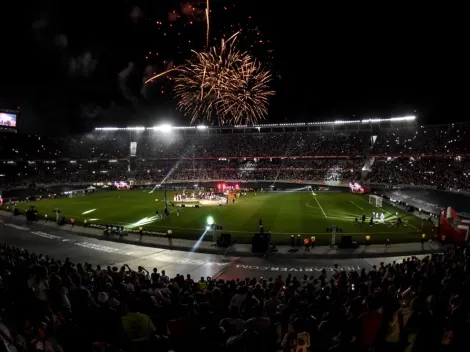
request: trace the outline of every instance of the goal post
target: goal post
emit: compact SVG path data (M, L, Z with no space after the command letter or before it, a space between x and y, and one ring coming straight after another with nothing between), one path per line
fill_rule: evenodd
M382 204L383 198L379 196L375 195L369 195L369 204L370 204L376 207L382 207Z
M86 190L85 189L82 189L78 190L72 190L67 192L68 197L70 198L74 197L85 196L86 192Z

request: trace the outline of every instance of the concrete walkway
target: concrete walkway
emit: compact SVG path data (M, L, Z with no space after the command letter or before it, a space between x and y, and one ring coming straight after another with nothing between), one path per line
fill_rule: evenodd
M60 226L54 222L41 220L37 222L29 223L31 227L40 226L46 233L48 228L54 229L54 231L67 231L79 235L107 241L139 245L150 247L214 254L225 254L231 256L261 256L251 252L251 245L247 244L235 244L228 248L220 248L208 241L201 241L196 247L196 241L192 240L173 238L171 243L167 238L150 236L143 236L141 241L139 234L129 234L121 239L119 236L108 236L104 235L102 230L86 227L66 225ZM411 243L393 244L388 247L384 245L379 245L361 246L356 249L347 249L331 248L328 246L316 246L308 251L305 251L303 246L294 249L289 246L277 246L277 252L270 253L270 256L283 257L291 257L296 259L321 258L366 258L396 256L403 256L435 253L443 251L445 248L436 242L428 242L424 243ZM9 223L23 225L26 223L24 216L12 216L11 213L0 211L0 216L4 223Z

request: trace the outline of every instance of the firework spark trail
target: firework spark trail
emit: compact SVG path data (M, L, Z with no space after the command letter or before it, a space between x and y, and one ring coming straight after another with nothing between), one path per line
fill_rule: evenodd
M145 81L145 83L148 83L154 80L155 79L165 75L173 71L177 71L180 70L176 67L171 69L170 69L153 76Z
M207 0L206 3L206 11L205 9L206 15L206 49L209 48L209 44L210 26L210 0Z
M204 67L202 80L201 85L200 93L200 97L201 101L203 99L204 91L204 85L205 81L206 73L207 68L205 67Z

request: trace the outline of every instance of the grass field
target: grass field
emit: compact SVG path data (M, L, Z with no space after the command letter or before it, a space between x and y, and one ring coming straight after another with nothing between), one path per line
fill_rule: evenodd
M252 234L259 231L259 219L261 218L266 232L271 230L273 242L278 243L289 242L290 234L299 234L303 237L315 235L317 239L317 244L329 244L330 236L326 231L327 226L336 225L343 228L343 234L350 234L354 239L362 242L365 235L371 235L372 243L384 243L386 238L390 237L393 243L419 241L421 233L431 234L432 226L426 222L422 231L422 222L414 216L399 210L399 215L406 224L398 229L394 224L396 208L384 203L383 208L378 209L368 203L368 196L361 196L349 193L332 193L292 192L251 193L236 200L235 204L219 206L202 206L198 208L178 208L169 206L170 216L163 219L155 219L155 211L164 209L164 195L162 191L152 192L141 190L109 191L99 192L81 197L61 199L49 199L27 203L20 203L19 207L22 212L28 209L30 205L35 205L41 217L47 212L50 219L55 219L54 209L59 208L68 221L73 217L77 224L82 224L85 219L90 223L119 225L136 228L141 224L145 230L166 232L170 228L176 237L197 239L204 231L208 217L212 216L216 224L223 226L222 232L232 234L233 240L240 242L250 242ZM368 221L373 211L385 212L385 223L369 226ZM366 224L355 224L354 219L363 215L367 216ZM173 192L167 192L168 199L173 200ZM179 209L179 216L176 216L176 209Z

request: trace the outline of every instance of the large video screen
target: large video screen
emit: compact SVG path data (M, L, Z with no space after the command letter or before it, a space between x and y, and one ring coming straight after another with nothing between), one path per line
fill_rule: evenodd
M9 127L16 128L17 126L17 115L12 113L10 113L0 112L0 127Z
M130 185L126 182L122 181L115 181L114 184L115 188L119 190L123 190L130 189Z

